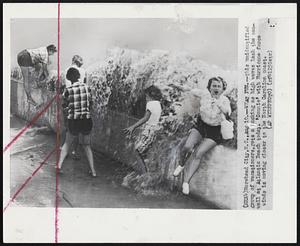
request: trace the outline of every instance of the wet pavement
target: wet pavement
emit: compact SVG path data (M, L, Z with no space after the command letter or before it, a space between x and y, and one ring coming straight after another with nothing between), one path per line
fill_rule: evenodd
M112 208L181 208L204 209L216 209L214 205L200 199L183 195L179 192L170 192L163 195L144 195L136 193L135 191L122 186L123 178L132 170L128 167L111 159L107 156L98 152L94 154L94 161L98 177L90 177L88 163L83 151L80 147L81 160L76 161L69 157L64 161L63 168L64 173L58 175L59 191L59 207ZM25 181L35 170L45 158L55 147L56 135L45 127L32 127L21 136L11 147L11 195L13 195ZM56 163L56 153L54 153L19 194L15 201L14 206L55 207L56 173L55 167ZM25 126L26 123L12 115L11 120L11 139Z

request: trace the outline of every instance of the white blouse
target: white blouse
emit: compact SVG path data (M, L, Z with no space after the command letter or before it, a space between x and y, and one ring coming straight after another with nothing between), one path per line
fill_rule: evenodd
M221 122L225 119L224 114L231 114L231 110L230 103L229 99L226 96L222 95L217 99L213 98L208 90L193 89L191 92L194 96L196 96L200 98L200 107L199 109L202 120L209 125L213 126L217 126L221 124Z
M146 106L146 110L149 110L151 113L150 117L147 122L148 125L152 125L154 126L158 125L161 115L162 110L161 105L159 101L154 100L152 101L147 102Z

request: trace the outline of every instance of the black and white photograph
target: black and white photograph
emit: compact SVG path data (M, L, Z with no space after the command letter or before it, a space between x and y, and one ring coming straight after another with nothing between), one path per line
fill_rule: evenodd
M195 208L202 209L235 208L236 199L237 99L237 19L194 19L178 22L168 19L60 19L60 74L57 70L57 19L13 19L11 25L11 63L12 67L11 94L11 136L16 135L34 116L50 102L57 92L57 81L59 76L60 109L54 102L48 109L21 138L12 148L11 159L11 193L15 192L21 181L40 164L43 159L56 145L56 131L60 133L59 180L59 207L147 208ZM17 204L25 206L54 206L55 180L55 163L53 154L16 200ZM59 112L61 121L58 127L56 119ZM25 30L30 26L30 36Z
M6 4L3 18L4 88L3 166L4 187L3 192L3 213L6 217L6 242L198 242L270 242L270 236L261 230L271 223L268 216L278 211L281 202L291 209L288 218L293 219L294 178L288 178L295 173L293 140L295 121L292 90L296 85L294 52L296 47L295 8L290 4L255 4L251 7L243 4L139 4L59 3ZM254 225L262 218L252 239L245 236ZM76 223L81 234L72 235L70 230ZM42 229L40 235L35 236L39 227L51 228L51 234ZM153 235L149 235L149 225L154 228ZM282 48L286 41L289 45L285 52ZM279 197L278 193L291 197L284 199ZM293 231L284 236L291 240ZM241 236L228 236L228 231ZM291 223L286 223L286 229L293 227ZM262 217L258 218L257 210L261 211ZM220 233L218 240L212 236ZM276 213L274 220L281 220ZM269 14L262 15L267 8ZM288 189L289 193L281 192Z

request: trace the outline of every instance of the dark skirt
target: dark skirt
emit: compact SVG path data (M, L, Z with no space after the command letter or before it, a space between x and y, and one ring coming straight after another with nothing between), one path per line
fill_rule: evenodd
M32 59L29 52L26 50L24 50L20 52L17 57L17 61L19 66L28 67L33 67L34 65L32 61Z
M197 118L196 122L193 126L201 135L203 138L207 138L211 139L217 143L218 144L222 143L223 139L221 133L221 126L212 126L207 124L202 120L200 114Z

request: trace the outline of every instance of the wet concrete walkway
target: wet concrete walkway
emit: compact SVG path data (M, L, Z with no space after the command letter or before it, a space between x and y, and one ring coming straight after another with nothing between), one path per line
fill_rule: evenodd
M171 192L168 194L153 196L154 195L141 195L121 185L124 177L132 170L124 165L111 159L107 156L97 153L94 154L95 166L98 175L95 179L88 174L89 169L87 159L81 150L81 160L75 161L69 157L65 161L63 165L64 173L58 176L59 190L59 207L106 208L182 208L205 209L215 209L215 206L200 199L182 195L180 192ZM46 128L37 127L33 127L20 137L11 148L11 196L15 193L25 180L29 177L45 158L55 147L56 135ZM45 164L31 180L17 197L14 206L54 207L55 202L56 176L56 154L55 152ZM11 117L11 139L24 127L25 122L15 117Z

